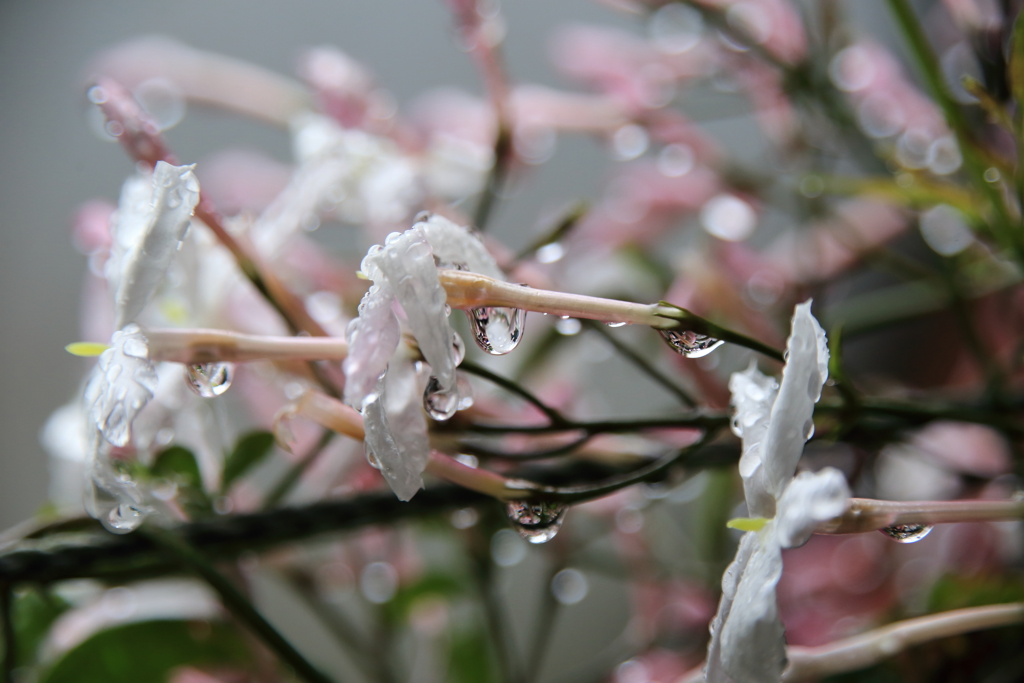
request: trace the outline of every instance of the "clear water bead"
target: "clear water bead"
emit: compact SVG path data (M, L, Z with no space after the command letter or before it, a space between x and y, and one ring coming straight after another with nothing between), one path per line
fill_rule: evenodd
M111 532L119 534L126 534L138 528L142 523L146 516L146 512L142 509L136 506L125 503L120 503L113 507L102 521L104 526Z
M903 525L895 525L878 530L897 542L906 544L918 542L927 536L932 530L934 526L921 524L907 524Z
M706 356L723 344L722 340L717 339L691 331L660 330L659 332L673 350L688 358L694 359Z
M450 419L458 409L459 401L459 395L457 389L443 390L437 378L432 376L429 381L424 393L424 407L430 417L435 420L442 421Z
M519 309L502 307L482 307L467 311L473 335L478 346L484 351L493 355L504 355L514 350L521 340L525 323L525 311Z
M233 379L234 369L233 364L225 362L212 362L214 363L192 364L186 365L186 380L189 387L195 394L203 398L210 398L222 395L230 388Z
M505 510L512 525L521 536L531 543L536 544L545 543L556 536L562 525L568 508L565 504L549 501L509 501Z
M560 571L553 577L550 588L555 599L562 605L573 605L582 601L589 592L589 583L584 573L574 568L568 568Z

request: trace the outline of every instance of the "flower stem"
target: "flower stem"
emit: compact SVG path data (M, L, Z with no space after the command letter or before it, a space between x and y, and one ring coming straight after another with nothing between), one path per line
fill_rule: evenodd
M930 525L945 523L1016 520L1024 517L1024 500L970 500L948 501L887 501L857 498L853 498L842 516L819 529L819 532L834 534L858 533L882 529L897 525Z
M207 558L183 539L169 530L147 525L139 531L184 568L200 576L217 592L226 608L253 631L270 648L302 678L309 683L332 683L332 681L315 667L278 632L256 609L245 595L213 566Z
M343 340L333 337L284 337L252 335L222 330L206 329L182 329L152 328L145 331L149 345L150 357L154 360L194 364L218 361L243 362L258 360L342 360L347 356L348 346Z
M1024 622L1024 603L1009 603L949 611L894 623L862 634L817 647L788 647L789 664L781 679L787 683L811 679L818 679L837 674L862 669L889 658L913 646L940 639L981 630L1008 626Z
M13 617L13 592L11 583L2 583L0 587L0 620L2 620L3 638L3 683L14 683L14 672L17 661L17 642Z

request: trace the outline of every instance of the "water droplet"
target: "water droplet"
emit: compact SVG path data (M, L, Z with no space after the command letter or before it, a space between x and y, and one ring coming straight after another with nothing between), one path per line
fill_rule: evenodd
M184 96L180 89L171 81L162 77L155 77L142 82L133 91L134 97L153 120L157 127L161 131L174 127L183 119L186 107Z
M444 421L450 419L457 411L459 400L458 392L456 388L446 391L441 388L438 379L432 376L429 381L425 391L423 401L425 409L433 420Z
M714 197L704 204L700 212L700 221L706 232L714 236L727 241L741 241L750 236L757 224L757 216L753 208L744 200L732 194L721 194Z
M907 524L903 525L895 525L878 530L882 533L888 536L897 542L906 544L918 542L927 536L932 530L934 526L919 524Z
M453 353L453 359L456 366L460 365L464 359L466 354L466 348L464 342L458 332L453 331L452 341Z
M567 318L561 319L556 323L556 330L561 334L567 336L572 336L578 334L582 328L582 324L578 319L572 318Z
M695 166L695 156L693 151L688 145L678 144L671 144L662 149L657 158L656 167L661 174L670 177L679 177L689 172Z
M691 331L659 330L660 333L672 349L684 356L693 359L700 358L709 354L723 344L723 341Z
M365 444L365 455L368 463L374 468L378 470L382 470L382 464L373 451L369 445L370 444Z
M921 214L919 225L920 232L926 243L936 252L945 256L952 256L964 250L974 242L973 234L963 217L958 211L947 205L941 204L930 209Z
M555 599L563 605L573 605L582 601L589 592L589 583L584 573L577 569L567 568L558 572L552 579L550 588Z
M100 86L92 86L87 92L87 97L89 101L95 104L101 104L108 101L109 97L105 89Z
M450 521L453 527L457 529L466 529L472 527L477 523L479 516L476 510L472 508L464 508L455 511L451 514Z
M459 397L457 411L465 410L473 406L475 401L472 386L467 378L462 374L457 374L457 388Z
M565 504L549 501L510 501L505 508L510 521L519 534L533 544L545 543L556 536L561 527L568 508Z
M986 169L983 175L986 182L992 183L996 183L1001 179L1001 175L998 169L991 167Z
M124 125L117 121L108 121L104 128L105 132L112 137L118 137L124 133Z
M214 362L201 364L186 364L186 378L189 388L197 395L204 398L210 398L222 395L230 388L232 382L234 370L233 364L225 362Z
M547 264L556 262L563 258L565 251L564 247L559 242L552 242L537 249L535 253L535 257L538 263Z
M359 581L360 589L366 599L375 604L382 604L391 600L397 591L398 585L398 574L394 567L386 562L374 562L365 566L361 572Z
M656 11L651 17L648 27L648 34L654 47L661 52L668 54L680 54L689 50L696 46L700 41L703 29L703 20L699 11L691 7L678 4L667 4Z
M495 564L504 567L511 567L517 565L525 558L527 551L527 546L516 533L508 529L498 530L492 537L490 546L491 556Z
M649 145L649 136L644 128L636 124L628 124L617 129L612 137L612 147L613 155L617 160L624 161L634 159L642 155L647 149Z
M611 328L617 328L622 327L628 324L627 322L607 322L606 325Z
M138 528L145 519L146 513L143 509L133 505L125 503L121 503L112 508L106 517L103 521L105 527L109 530L114 533L122 534L130 532Z
M511 352L518 344L522 337L525 321L525 311L513 308L497 307L480 307L467 312L475 341L482 350L493 355L501 355Z
M417 223L429 221L433 214L429 211L425 210L417 213L414 218L414 222Z

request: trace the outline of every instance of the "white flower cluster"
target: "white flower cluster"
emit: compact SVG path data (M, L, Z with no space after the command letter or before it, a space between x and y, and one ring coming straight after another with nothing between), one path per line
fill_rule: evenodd
M112 227L113 248L105 270L108 282L115 294L115 318L118 329L90 375L83 396L87 420L87 465L93 488L86 497L87 510L114 532L126 532L136 527L147 512L140 492L131 478L115 469L110 458L111 447L127 447L131 442L132 421L154 396L158 381L157 371L149 357L147 340L139 326L133 322L156 292L185 236L199 198L199 187L191 166L176 167L159 161L152 174L134 176L125 182L115 223Z
M811 301L796 306L787 347L787 361L781 384L752 367L731 377L730 386L735 414L733 431L744 440L740 468L748 510L752 517L767 518L762 529L748 532L742 538L735 558L724 574L720 607L711 627L711 637L705 671L706 683L778 683L786 664L784 629L778 615L775 590L782 573L782 549L804 545L818 524L842 515L851 494L842 473L833 468L795 474L806 441L813 435L813 410L827 377L829 356L824 332L811 313Z
M503 278L500 269L478 238L469 231L440 216L430 216L403 233L391 233L383 245L372 246L361 265L362 272L374 282L359 305L359 316L350 323L347 334L349 351L343 367L346 375L345 401L364 414L368 457L382 472L399 499L409 500L422 485L421 475L429 453L426 423L419 405L421 396L428 415L437 420L448 420L456 411L460 402L455 369L464 355L464 345L449 323L446 295L438 276L437 266L462 268L493 277ZM401 306L409 330L414 336L427 367L416 365L400 345L401 329L393 305Z

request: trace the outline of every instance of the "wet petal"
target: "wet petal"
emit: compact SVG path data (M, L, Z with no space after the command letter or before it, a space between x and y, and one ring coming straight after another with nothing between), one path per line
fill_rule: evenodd
M348 355L343 363L346 380L344 399L347 404L357 409L361 408L366 397L375 391L379 380L386 370L390 359L399 344L401 332L398 321L392 309L395 298L386 280L372 285L358 306L358 317L351 321L347 331Z
M826 468L814 473L806 471L800 472L797 477L790 482L778 502L775 522L776 532L782 548L793 548L804 544L819 524L842 515L846 508L851 494L844 475L836 468Z

